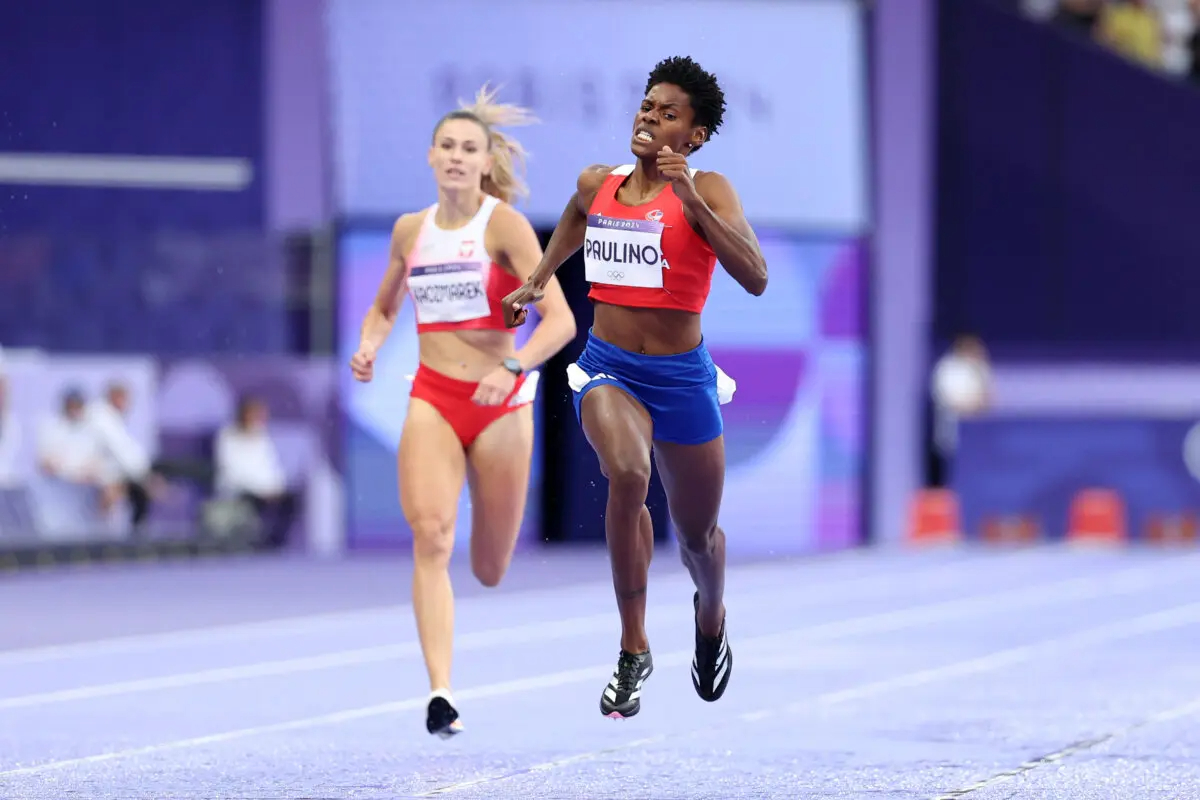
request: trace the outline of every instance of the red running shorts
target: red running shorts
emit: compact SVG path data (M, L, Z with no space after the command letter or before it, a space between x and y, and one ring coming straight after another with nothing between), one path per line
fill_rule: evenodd
M493 406L476 405L472 399L479 383L462 381L446 376L420 363L414 379L410 396L428 402L451 425L465 450L494 421L533 402L535 398L539 375L538 371L528 372L518 378L513 390L501 405Z

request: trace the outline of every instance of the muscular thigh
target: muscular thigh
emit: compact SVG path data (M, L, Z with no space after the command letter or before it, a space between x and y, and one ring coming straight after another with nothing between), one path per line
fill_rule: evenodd
M633 471L644 471L648 479L649 472L653 427L649 413L639 402L622 390L612 385L602 385L589 390L581 400L580 415L585 435L599 458L602 471L610 479L616 474Z
M527 405L492 422L473 442L468 452L468 480L472 502L472 547L495 547L506 553L510 552L525 512L531 465L534 436L533 406Z
M466 458L458 438L451 427L431 405L418 398L411 398L407 416L401 438L398 457L399 486L401 505L407 520L414 528L420 523L423 529L437 523L447 527L452 531L466 470Z
M671 516L677 530L684 535L694 534L701 535L710 530L717 522L722 497L725 474L725 455L723 435L704 444L690 445L656 441L654 445L654 456L667 498Z

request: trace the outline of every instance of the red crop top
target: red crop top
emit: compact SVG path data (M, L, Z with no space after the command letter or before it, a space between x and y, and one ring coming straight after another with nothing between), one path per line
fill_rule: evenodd
M620 306L675 309L700 313L706 303L717 258L713 249L687 222L682 204L669 184L654 198L639 206L623 205L616 200L616 192L635 168L631 165L616 167L605 179L590 207L584 245L586 277L591 284L589 299Z

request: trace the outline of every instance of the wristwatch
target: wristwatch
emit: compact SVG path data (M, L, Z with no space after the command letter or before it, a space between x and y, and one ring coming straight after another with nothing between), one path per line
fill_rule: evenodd
M502 363L503 367L518 377L522 375L524 370L519 360L512 357L504 359Z

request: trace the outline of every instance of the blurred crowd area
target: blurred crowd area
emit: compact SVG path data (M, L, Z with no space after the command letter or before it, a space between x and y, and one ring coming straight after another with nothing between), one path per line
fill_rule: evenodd
M81 224L74 229L32 218L50 205L49 189L5 189L29 219L0 231L0 460L0 546L92 541L143 542L221 536L277 547L288 543L302 524L307 476L301 468L322 451L321 415L305 417L303 397L318 393L305 365L333 349L332 266L318 254L324 234L312 232L270 234L245 226L188 227L171 221L138 220L125 213L109 226ZM78 205L84 192L62 195Z
M159 430L136 405L154 403L155 397L146 390L147 381L97 375L96 366L72 376L69 365L44 363L36 353L20 352L25 369L9 369L12 359L0 348L0 543L12 545L94 540L189 540L201 535L238 536L272 548L285 545L297 513L298 494L291 485L269 425L271 410L266 398L247 393L237 398L233 414L222 424L200 427L187 446L163 448Z
M1078 35L1089 38L1134 61L1165 74L1200 83L1200 0L1022 0L1025 12Z

